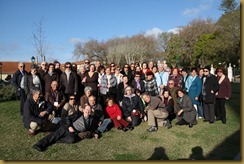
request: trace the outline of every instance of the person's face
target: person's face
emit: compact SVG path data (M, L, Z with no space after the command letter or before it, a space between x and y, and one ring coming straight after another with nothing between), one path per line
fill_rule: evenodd
M116 68L115 71L116 74L119 74L120 73L120 69L118 68Z
M31 69L31 74L35 75L37 71L36 69Z
M169 81L168 85L170 86L168 87L172 89L174 86L174 82L173 81Z
M84 74L85 72L85 68L84 67L80 67L80 73Z
M112 106L113 105L113 101L111 100L108 101L108 106Z
M128 71L129 69L129 65L125 65L124 67L124 71Z
M41 65L41 66L42 69L46 69L47 65L47 63L46 62L42 62Z
M109 75L110 75L111 71L110 72L110 68L107 68L106 70L106 74Z
M40 96L40 92L37 92L33 94L33 98L36 102L38 100Z
M148 103L149 103L150 99L150 96L146 95L145 95L142 97L145 102Z
M176 69L174 69L172 73L175 77L176 76L178 75L178 70Z
M197 74L197 73L194 69L191 73L191 76L195 77Z
M85 94L86 94L87 97L91 95L91 91L90 90L86 90Z
M209 70L205 69L204 69L203 73L204 71L204 75L208 75L209 74Z
M153 75L148 75L147 78L148 80L152 80L153 79Z
M165 91L163 96L166 98L170 97L169 96L169 92L167 91Z
M90 116L92 111L91 112L91 107L89 106L85 106L84 110L83 111L84 117L87 118Z
M136 68L136 71L141 71L140 67L138 65Z
M95 71L95 69L94 65L91 65L90 67L90 71L93 72Z
M157 72L157 68L155 67L154 66L152 70L155 74Z
M145 62L142 66L143 69L146 69L147 68L147 64Z
M54 81L51 83L51 87L53 91L56 91L57 89L57 83L58 82Z
M126 84L128 83L128 78L127 77L123 77L123 83Z
M202 68L199 72L199 76L202 76L203 75L203 71Z
M217 73L218 76L222 76L223 75L223 71L222 70L218 70Z
M134 69L135 66L133 64L130 66L131 70L135 70Z
M18 67L19 70L22 71L25 69L25 65L23 64L19 64Z
M52 65L50 65L49 70L49 72L53 72L54 70L54 66Z
M55 64L55 69L60 69L60 64L58 63Z
M131 95L132 93L132 89L131 88L127 88L126 91L126 95Z
M94 106L95 104L95 98L93 97L89 97L88 101L91 106Z
M71 65L69 64L68 63L65 67L66 70L70 71L71 69Z
M85 65L89 65L90 63L87 59L85 62Z
M138 80L136 81L140 80L140 75L136 74L135 76L135 80Z
M74 105L75 101L75 97L73 96L71 96L69 102L71 105Z
M159 65L161 66L158 66L158 71L161 72L163 71L163 66Z
M183 92L179 91L177 92L179 93L177 93L180 98L182 98L184 94Z
M148 68L152 68L153 66L153 62L149 62L148 66L150 67Z

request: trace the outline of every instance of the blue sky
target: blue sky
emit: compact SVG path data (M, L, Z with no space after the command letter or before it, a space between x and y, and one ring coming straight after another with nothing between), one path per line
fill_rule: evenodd
M38 23L44 17L45 42L47 46L47 60L52 62L55 58L63 63L67 61L76 61L73 57L74 43L78 41L86 42L90 39L97 39L100 41L110 39L117 36L130 36L141 33L152 34L159 32L173 30L178 27L187 25L192 20L199 17L204 18L211 18L216 21L223 13L217 9L222 0L133 0L0 0L0 61L30 61L31 56L36 56L36 52L34 46L29 42L34 28L34 23Z

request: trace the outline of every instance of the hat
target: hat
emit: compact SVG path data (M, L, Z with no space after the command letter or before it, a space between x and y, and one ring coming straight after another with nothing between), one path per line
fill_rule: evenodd
M151 76L150 75L154 76L154 73L151 71L150 71L146 73L147 76Z
M30 69L38 69L38 66L36 64L32 64L30 67Z
M205 66L204 69L206 69L210 71L211 69L212 68L208 65L209 66Z

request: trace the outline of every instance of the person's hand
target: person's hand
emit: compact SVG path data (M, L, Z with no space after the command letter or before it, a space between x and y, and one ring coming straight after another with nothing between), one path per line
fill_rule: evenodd
M69 127L68 129L70 133L73 133L74 131L73 127Z
M121 118L121 116L117 116L117 120L120 120Z
M225 97L226 100L229 100L229 97Z
M43 112L40 112L39 116L40 114L40 117L44 117L47 113L46 111L41 111Z
M126 118L128 119L128 121L132 122L132 118L130 116Z
M140 118L144 117L143 116L143 114L140 114Z
M98 139L99 138L98 134L94 134L95 139Z
M195 97L196 102L198 99L198 97Z
M176 114L179 116L182 114L183 110L182 109Z

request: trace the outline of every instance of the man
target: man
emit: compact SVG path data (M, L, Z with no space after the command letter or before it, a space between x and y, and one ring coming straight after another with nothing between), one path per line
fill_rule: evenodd
M163 126L165 120L166 121L167 121L166 125L168 128L168 129L172 127L172 126L167 119L167 118L169 114L167 110L165 109L165 105L161 99L157 97L153 96L151 96L146 92L142 94L142 97L144 101L145 101L147 105L145 109L147 111L148 115L148 123L149 127L148 131L150 132L154 132L158 130L157 126ZM156 121L157 119L157 123Z
M40 90L37 88L32 88L30 94L31 92L31 97L27 99L24 105L23 118L24 126L29 129L29 133L28 134L32 136L36 134L37 130L49 130L49 123L50 123L48 119L49 114L51 114L53 110L52 106L48 103L43 101L43 102L40 103L39 98L40 94Z
M25 70L25 64L21 62L19 63L18 64L18 70L14 73L13 78L13 84L16 89L16 96L20 98L20 114L23 115L23 109L24 103L26 99L26 96L24 88L24 76L28 73Z
M61 112L64 105L66 101L66 99L62 92L59 91L57 87L58 85L57 81L52 81L51 86L51 90L47 92L46 92L45 96L45 100L50 103L53 107L55 115L54 113L55 118L56 117L61 117Z
M86 71L89 71L90 63L90 62L87 58L84 63L84 65L86 69Z
M65 70L62 74L60 78L60 87L63 93L65 94L66 98L67 100L69 96L70 95L76 95L78 91L78 82L76 73L74 73L71 69L72 66L70 62L66 62L65 65Z
M87 105L86 105L83 111L83 113L79 111L78 111L72 115L66 118L66 124L61 126L54 132L48 135L42 139L37 142L37 143L33 145L33 148L39 151L44 151L48 148L47 147L58 141L58 142L69 143L74 143L82 139L89 138L91 138L93 134L95 128L96 128L93 123L93 116L91 116L92 111L91 106Z
M158 71L159 72L155 73L155 77L158 89L158 91L160 94L161 95L164 88L165 86L166 88L169 76L169 73L165 71L164 72L164 68L162 64L158 64Z
M92 109L92 113L95 118L98 122L98 126L97 130L99 134L105 132L107 128L108 125L112 122L110 118L104 118L104 115L102 107L100 104L96 104L96 100L95 96L91 95L90 97L89 95L88 102Z

